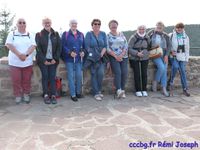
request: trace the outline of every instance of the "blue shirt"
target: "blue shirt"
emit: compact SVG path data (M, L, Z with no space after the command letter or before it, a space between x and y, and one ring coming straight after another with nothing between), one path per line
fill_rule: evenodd
M89 33L88 31L85 37L85 47L87 51L89 48L100 48L101 51L103 48L106 48L107 51L107 37L105 32L101 31L99 32L98 36L95 38L95 36L93 32L91 30ZM98 42L96 41L98 40ZM97 38L97 40L96 39Z

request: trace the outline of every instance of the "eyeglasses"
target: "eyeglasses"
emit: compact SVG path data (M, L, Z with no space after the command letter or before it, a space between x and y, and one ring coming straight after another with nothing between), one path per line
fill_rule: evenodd
M44 24L51 24L51 22L44 22Z
M98 23L94 23L93 25L98 26L96 25L100 26L102 24Z
M25 26L26 22L18 22L20 25L23 24L24 24Z

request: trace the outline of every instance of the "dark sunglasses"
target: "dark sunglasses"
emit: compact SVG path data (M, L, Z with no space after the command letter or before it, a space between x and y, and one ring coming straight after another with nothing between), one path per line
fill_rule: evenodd
M26 24L26 22L19 22L20 26L22 24Z
M98 23L94 23L93 25L95 25L96 27L96 25L100 26L102 24Z

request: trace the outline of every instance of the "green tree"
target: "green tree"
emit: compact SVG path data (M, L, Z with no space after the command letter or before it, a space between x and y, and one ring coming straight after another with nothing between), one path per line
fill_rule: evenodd
M8 34L10 31L11 26L12 26L15 15L12 14L8 9L4 8L2 10L1 8L0 15L0 59L2 56L6 56L8 55L8 51L4 45Z

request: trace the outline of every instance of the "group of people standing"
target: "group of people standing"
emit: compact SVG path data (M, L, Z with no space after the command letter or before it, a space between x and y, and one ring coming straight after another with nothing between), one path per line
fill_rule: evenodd
M17 22L17 30L9 33L6 41L6 45L9 50L9 64L11 72L11 77L13 85L13 89L16 103L18 104L22 102L30 103L31 80L33 60L33 52L36 48L36 57L37 63L41 71L42 79L43 96L45 104L56 104L56 85L55 81L56 75L56 69L59 63L61 57L65 64L67 72L67 76L71 99L74 101L84 97L82 89L83 76L82 69L89 68L91 75L91 81L92 93L95 99L99 101L103 99L104 95L102 93L102 83L104 75L104 71L108 62L110 64L114 77L114 85L117 98L126 98L125 91L125 87L128 74L128 59L134 74L136 97L148 96L147 89L147 74L150 51L159 47L162 49L162 56L151 59L156 66L156 71L154 80L152 82L152 90L157 92L157 84L161 83L162 91L165 96L170 96L167 90L168 81L167 72L168 60L170 60L172 67L169 82L170 89L173 89L174 79L177 72L179 69L184 94L189 97L185 67L189 57L189 39L184 30L184 23L178 23L175 27L174 31L168 35L164 31L164 25L161 21L156 24L156 28L147 33L144 25L139 26L136 33L132 35L128 42L122 32L117 31L118 23L116 20L111 20L108 25L110 30L108 34L100 30L101 22L99 19L93 19L91 23L92 30L86 33L85 35L77 29L78 22L75 20L71 20L69 24L70 28L68 31L63 32L62 36L60 37L58 32L54 31L52 27L52 22L50 18L44 18L42 21L43 29L34 36L26 31L26 21L21 17Z

